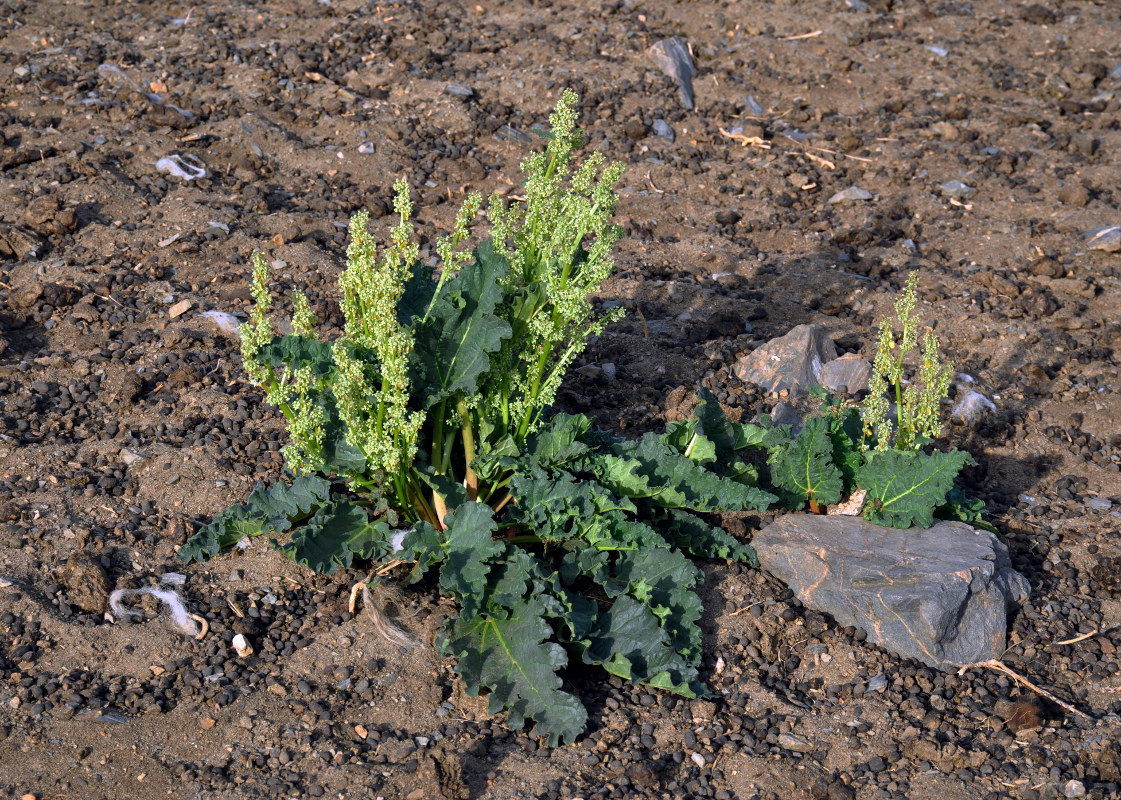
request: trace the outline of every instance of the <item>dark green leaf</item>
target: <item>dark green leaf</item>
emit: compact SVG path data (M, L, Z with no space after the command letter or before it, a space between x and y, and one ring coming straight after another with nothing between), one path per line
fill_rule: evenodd
M841 472L843 484L843 494L850 494L856 484L856 474L863 461L861 446L863 435L862 422L859 409L852 407L832 411L829 416L829 436L832 443L832 460Z
M411 363L414 373L422 379L416 388L421 392L423 408L430 408L440 401L456 395L472 396L477 392L479 379L490 369L490 355L499 350L503 340L511 335L510 325L493 313L502 296L502 288L498 281L505 273L505 260L500 257L491 258L484 255L484 248L480 246L475 259L464 266L458 274L446 281L442 290L432 303L427 321L421 323L422 315L415 320L415 343Z
M967 496L959 486L954 485L947 494L946 502L935 510L934 516L939 519L961 521L976 529L986 530L995 534L999 534L998 529L985 519L986 506L982 500Z
M286 367L293 370L309 366L314 376L321 379L327 378L336 371L331 344L317 339L298 335L287 335L279 337L275 337L258 351L258 359L276 368Z
M237 505L223 511L179 548L177 555L183 562L200 561L218 554L220 550L236 543L244 537L253 537L269 531L284 532L298 519L305 517L327 502L330 488L330 482L315 476L299 476L290 484L278 482L267 491L259 484L253 491L245 504Z
M614 567L615 578L626 584L628 593L648 606L658 619L669 640L670 646L682 656L688 665L697 666L700 662L701 632L697 624L702 612L701 600L691 589L702 580L702 574L696 566L676 549L649 548L621 553Z
M443 544L446 556L440 571L440 586L453 595L460 604L462 617L468 618L474 615L482 605L487 587L487 580L491 565L488 561L502 553L506 546L492 539L497 527L491 508L484 503L468 502L459 506L445 517L445 529L442 534Z
M647 604L627 595L621 595L609 610L603 614L589 638L589 644L583 655L584 663L601 665L609 672L636 683L654 682L660 687L687 697L694 697L704 689L699 686L697 672L670 644L669 636Z
M749 545L740 542L724 530L710 525L691 513L674 509L668 511L668 518L663 523L669 541L696 557L729 559L745 562L754 567L759 566L755 552Z
M686 508L697 511L765 509L775 500L774 496L755 487L750 487L717 475L660 441L656 434L647 434L640 440L618 444L613 447L614 455L607 455L595 461L594 468L604 486L625 497L646 498L656 505L667 508Z
M442 652L458 659L455 670L462 679L468 696L477 696L482 689L490 690L489 712L493 714L506 708L509 728L520 729L530 717L536 722L536 733L546 738L551 746L572 741L583 732L587 717L586 711L576 697L560 690L562 683L556 672L568 664L568 656L560 645L550 640L554 632L545 619L546 613L540 598L530 597L504 610L504 616L481 614L469 619L461 618L452 621L438 643Z
M965 464L975 463L967 452L955 450L948 453L936 451L928 455L920 451L883 450L870 452L857 475L857 483L867 491L864 516L874 523L905 529L913 525L925 528L933 524L933 510L944 504L955 477Z
M389 526L383 521L370 522L364 510L342 497L324 505L284 544L274 542L274 546L294 561L320 573L334 574L340 566L347 569L352 565L354 558L371 559L388 551Z
M784 501L793 508L800 508L810 499L826 506L840 501L843 486L841 472L832 462L833 444L829 436L829 424L823 417L815 416L808 419L799 435L788 445L773 449L770 454L771 478L773 483L782 493Z

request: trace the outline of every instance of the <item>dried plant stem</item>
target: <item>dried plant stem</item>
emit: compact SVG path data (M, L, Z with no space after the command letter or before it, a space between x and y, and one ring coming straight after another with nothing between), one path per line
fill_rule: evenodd
M1069 704L1061 700L1051 693L1035 685L996 659L991 659L986 661L964 665L958 672L959 676L969 669L975 667L986 667L1007 675L1023 686L1033 691L1068 711L1089 720L1090 717Z

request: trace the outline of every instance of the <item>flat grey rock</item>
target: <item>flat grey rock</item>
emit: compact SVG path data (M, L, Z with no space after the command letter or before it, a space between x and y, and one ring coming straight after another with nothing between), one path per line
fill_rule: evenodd
M838 192L829 198L828 203L833 204L840 204L854 202L868 201L873 199L873 194L857 186L852 186L848 188Z
M796 327L783 336L772 340L740 359L735 365L734 370L737 377L746 382L758 385L766 391L780 393L786 390L791 396L807 394L810 388L820 384L820 374L824 364L837 358L836 348L825 329L816 325L803 324Z
M1027 599L1031 587L1026 578L1012 568L1006 546L988 531L977 531L961 522L943 521L928 529L897 530L874 525L858 517L793 514L781 517L754 537L753 542L761 567L785 583L805 606L831 615L839 625L863 627L869 641L899 655L915 659L931 667L946 670L999 657L1005 650L1008 608Z
M844 393L854 395L867 390L872 370L872 366L869 361L854 353L848 353L824 364L818 377L821 386L833 392Z

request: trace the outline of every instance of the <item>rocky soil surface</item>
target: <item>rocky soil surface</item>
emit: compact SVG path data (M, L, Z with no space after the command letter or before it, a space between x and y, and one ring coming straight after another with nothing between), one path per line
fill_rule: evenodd
M371 2L314 0L168 3L0 0L0 791L7 797L587 798L1111 798L1121 792L1121 474L1117 233L1085 234L1121 222L1121 49L1111 0L848 0ZM713 696L689 702L574 669L567 677L592 712L588 735L555 750L487 715L485 700L465 696L430 645L398 652L346 609L353 573L325 579L305 573L259 542L200 567L181 568L174 549L212 515L280 473L284 427L240 369L237 338L216 323L248 309L249 253L263 250L280 282L303 286L329 328L340 320L334 300L349 214L366 207L384 232L392 182L406 176L418 202L425 259L468 189L517 195L517 167L564 86L577 88L592 146L627 163L618 215L627 232L601 301L625 306L629 315L588 349L561 402L626 436L686 413L698 382L744 419L782 400L736 378L736 360L801 323L825 325L841 352L871 354L875 330L910 270L920 270L921 315L935 326L949 358L996 407L974 421L947 426L946 437L977 457L966 488L983 499L1033 597L1012 620L1004 663L1077 710L1062 709L992 669L941 672L864 645L864 634L800 607L774 578L741 566L707 563L704 672ZM106 621L106 591L166 583L209 628L200 640L182 636L148 596L136 620ZM692 111L646 49L680 35L695 59ZM404 626L429 641L450 608L431 587L397 596ZM749 538L768 518L727 519L732 532ZM232 644L240 633L256 652L241 657Z

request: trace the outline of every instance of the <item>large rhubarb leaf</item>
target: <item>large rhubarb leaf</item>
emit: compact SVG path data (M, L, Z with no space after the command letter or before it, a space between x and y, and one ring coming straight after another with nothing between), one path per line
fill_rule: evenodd
M491 356L512 333L509 324L494 314L495 307L502 297L502 288L498 281L506 272L502 259L477 258L465 265L458 274L446 281L439 295L433 300L426 321L422 316L415 320L415 344L411 360L412 371L421 378L417 390L421 393L423 407L428 408L454 395L472 396L477 392L479 379L489 370Z
M696 511L766 509L775 500L774 496L760 489L724 478L682 454L675 448L660 441L657 435L649 433L639 440L613 445L613 454L596 459L592 466L603 485L624 497L647 499L654 504L666 508L685 508Z
M859 486L867 491L864 516L872 522L903 529L913 526L926 528L932 526L934 510L945 503L956 476L965 465L975 463L968 453L956 449L947 453L938 451L928 454L918 451L883 450L870 452L856 477Z
M283 544L273 541L274 546L294 561L320 573L333 575L339 567L350 568L356 557L363 560L371 560L388 554L390 529L384 521L371 522L363 509L352 504L344 498L339 498L323 506L294 533L289 541Z
M218 515L208 524L195 533L178 551L177 555L183 562L202 561L217 554L224 548L233 545L245 537L253 537L269 531L285 532L298 520L306 517L328 502L330 481L314 476L299 476L290 485L283 482L276 482L268 491L258 484L244 504L230 507Z
M725 470L737 462L736 451L761 446L766 430L756 425L729 422L714 395L705 387L700 390L701 401L696 408L692 419L669 423L661 439L687 457L704 464L715 462L715 468L726 474Z
M832 461L833 443L829 435L829 422L822 417L814 416L807 420L801 432L785 446L772 449L770 454L771 478L773 485L781 492L784 503L793 508L801 508L808 500L824 505L836 503L840 500L842 489L842 473Z
M489 712L493 714L506 708L509 728L520 729L530 717L535 721L537 734L546 738L551 746L572 741L583 732L588 716L577 697L561 690L562 681L556 672L568 664L568 656L560 645L550 640L554 634L546 619L546 611L540 598L530 597L502 610L502 615L481 614L470 618L461 617L450 622L438 642L440 651L459 660L455 670L462 679L468 696L477 696L482 689L490 690Z
M687 697L695 697L705 689L698 682L697 672L671 645L668 633L662 628L659 620L647 604L628 595L621 595L601 617L591 635L582 659L588 664L598 664L611 673L635 683L648 683Z

